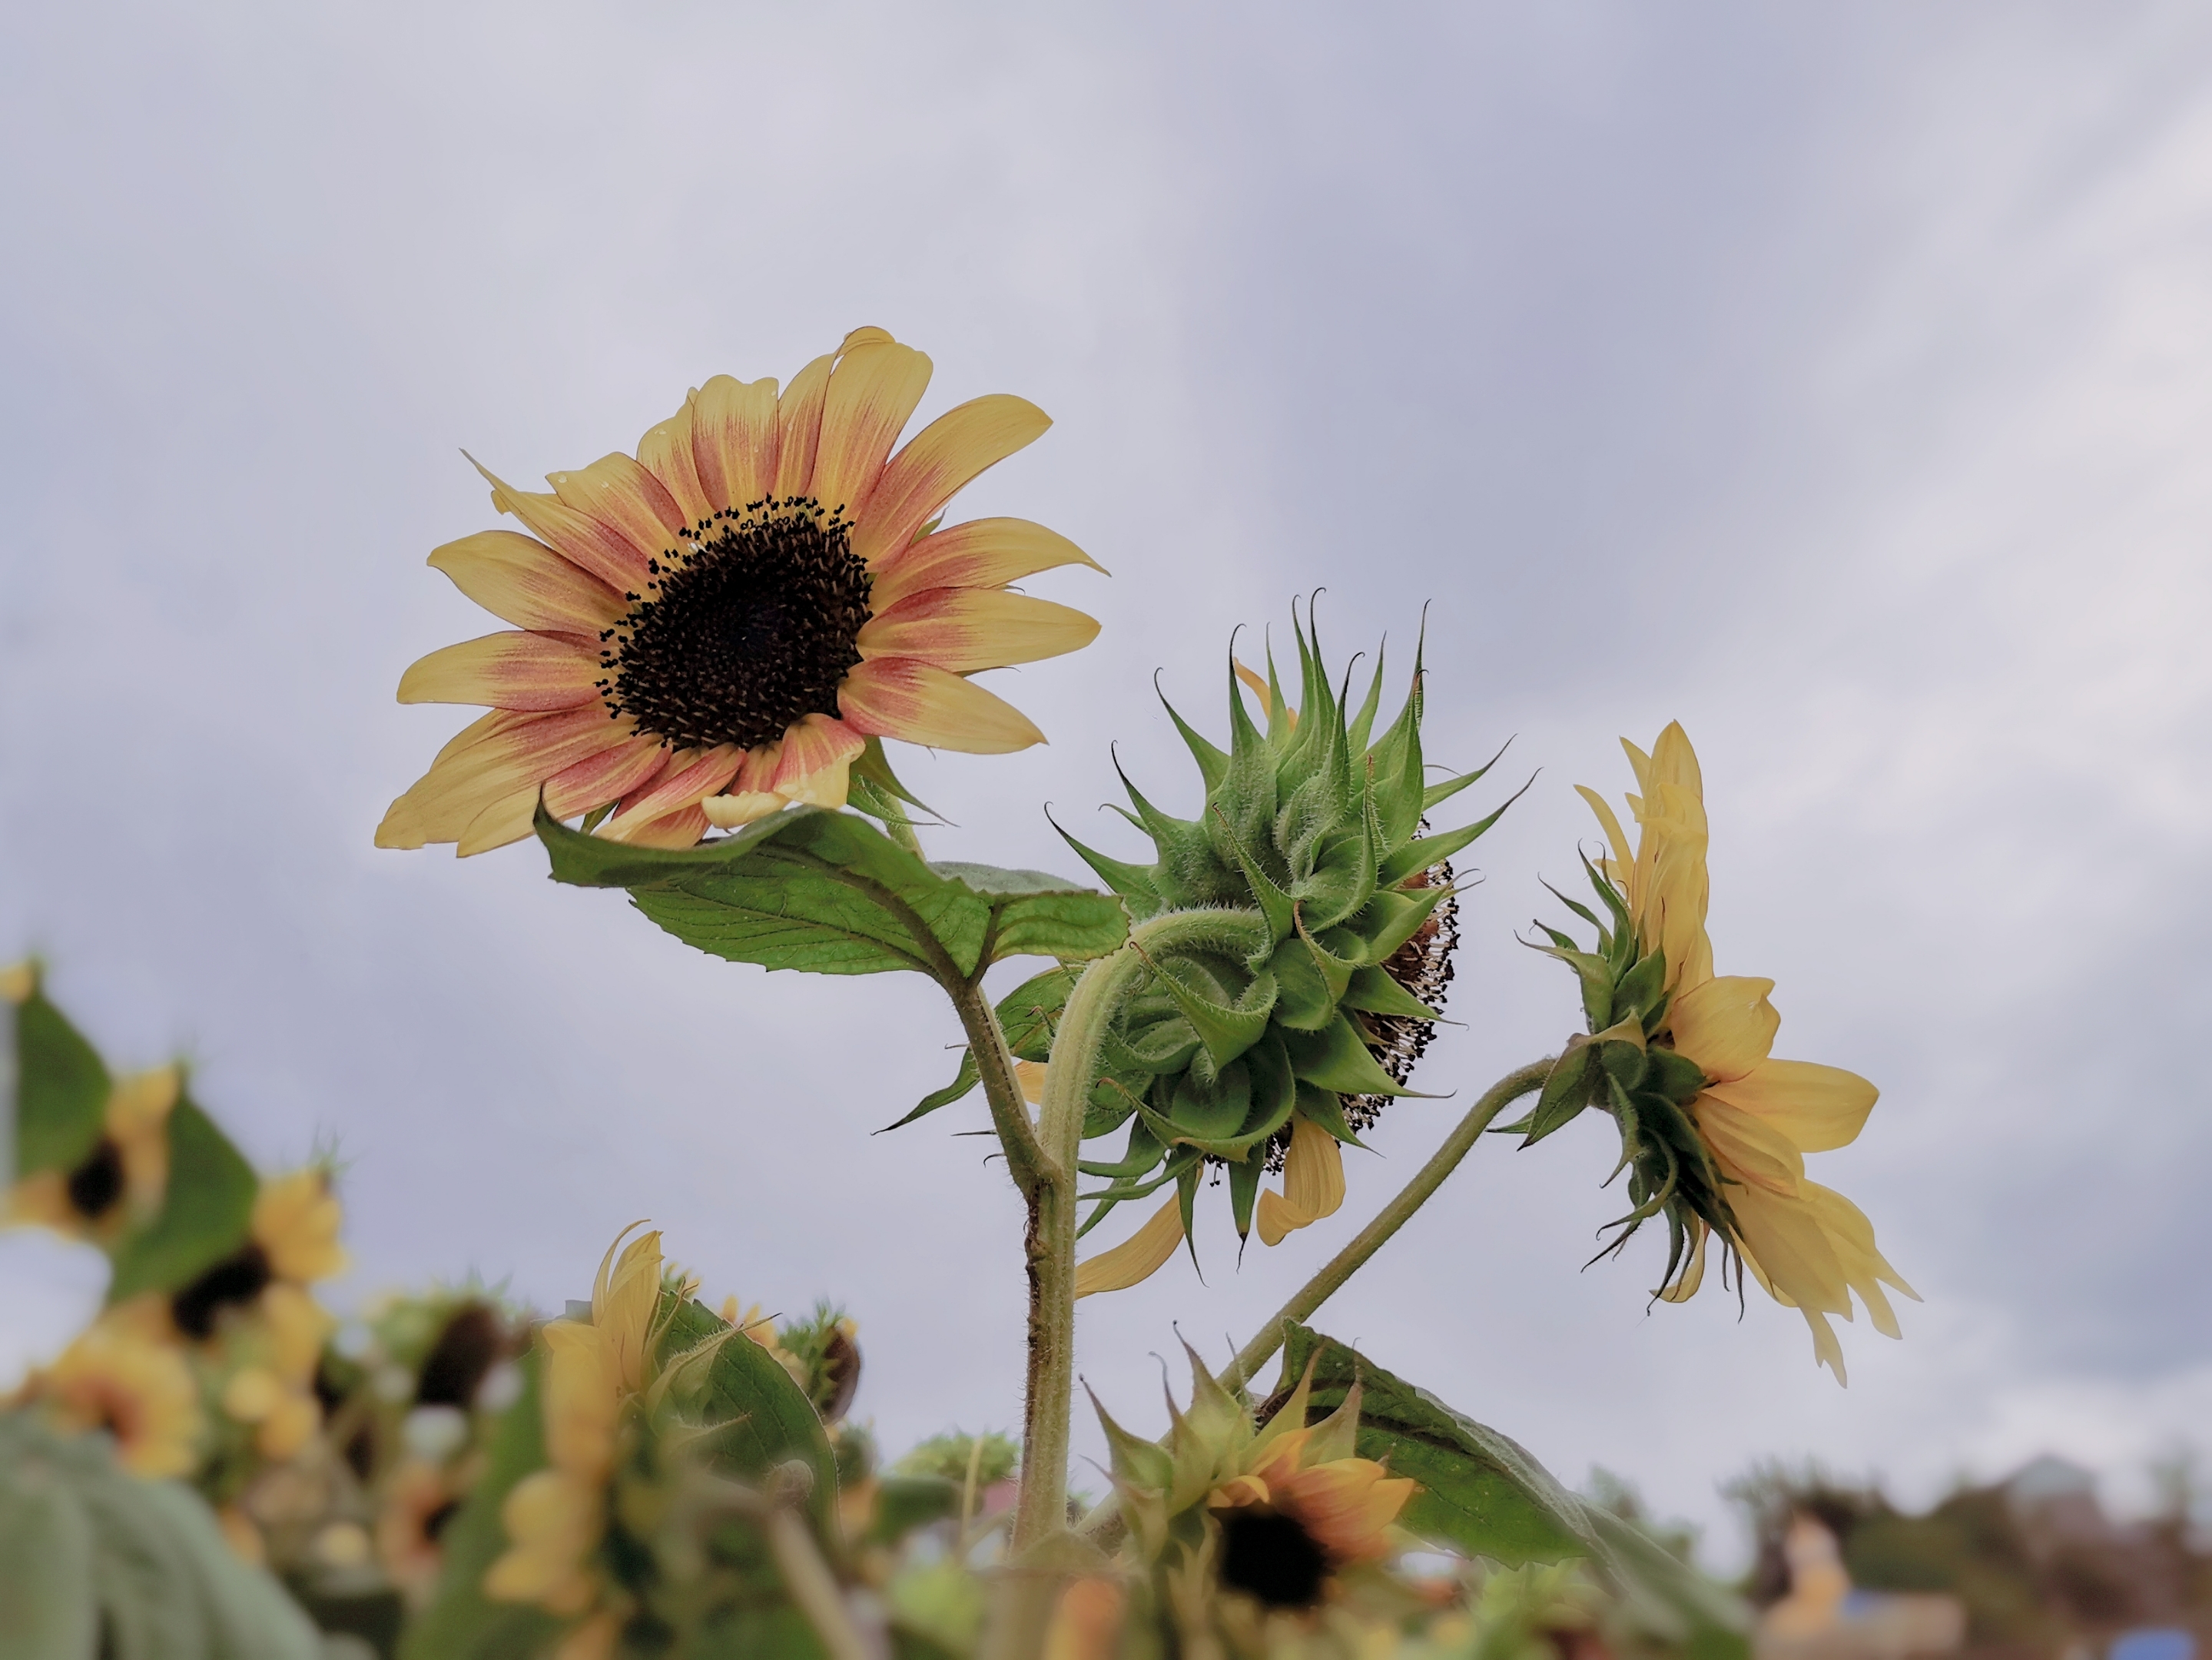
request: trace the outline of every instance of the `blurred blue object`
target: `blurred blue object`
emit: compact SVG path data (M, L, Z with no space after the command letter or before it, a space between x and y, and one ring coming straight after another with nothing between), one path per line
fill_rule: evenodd
M2196 1645L2192 1633L2175 1628L2142 1628L2123 1633L2112 1642L2107 1660L2195 1660Z

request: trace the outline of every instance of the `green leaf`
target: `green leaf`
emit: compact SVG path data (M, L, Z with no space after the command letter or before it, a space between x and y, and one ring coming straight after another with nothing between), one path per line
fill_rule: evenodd
M269 1575L240 1561L228 1546L204 1499L179 1483L141 1481L114 1468L106 1436L55 1436L27 1411L0 1415L0 1653L13 1660L80 1660L96 1652L112 1660L319 1660L322 1644L306 1616Z
M522 1479L545 1466L538 1353L534 1349L519 1362L524 1386L492 1429L484 1475L440 1535L443 1566L434 1601L404 1629L398 1660L532 1660L552 1649L563 1622L532 1605L490 1601L481 1593L483 1577L509 1545L500 1512L507 1495Z
M963 1098L973 1091L980 1080L980 1071L971 1049L963 1049L955 1079L949 1085L927 1095L904 1116L875 1133L881 1134L906 1126L938 1110Z
M1261 1412L1267 1417L1288 1399L1289 1383L1314 1365L1310 1413L1314 1418L1336 1408L1355 1381L1362 1389L1358 1453L1421 1484L1398 1521L1408 1529L1441 1545L1511 1566L1585 1557L1647 1616L1703 1660L1748 1660L1749 1611L1739 1599L1699 1576L1623 1521L1571 1494L1519 1444L1366 1360L1347 1347L1294 1322L1286 1328L1282 1389Z
M145 1291L176 1291L238 1248L246 1237L258 1183L253 1171L236 1148L190 1097L180 1095L168 1117L169 1173L161 1212L146 1227L125 1237L117 1247L107 1298L110 1304Z
M750 1338L733 1335L716 1349L702 1380L688 1392L687 1403L702 1421L723 1426L701 1443L701 1450L722 1473L744 1480L759 1477L777 1464L795 1458L805 1462L815 1478L807 1504L818 1532L826 1541L838 1539L836 1510L837 1479L835 1456L819 1417L805 1394L779 1360ZM730 1331L728 1325L694 1299L677 1309L663 1341L662 1354L671 1358Z
M632 848L570 830L539 810L536 829L550 854L554 879L574 885L627 888L641 911L686 943L729 960L827 974L864 974L906 970L944 979L967 979L989 963L1020 954L1081 960L1112 951L1126 938L1127 915L1121 900L1040 873L969 865L929 866L857 814L799 806L689 850Z
M77 1660L97 1652L98 1616L92 1581L93 1544L91 1522L81 1500L47 1462L9 1436L0 1446L0 1655L40 1660L56 1656Z
M1325 1090L1352 1096L1375 1094L1397 1098L1414 1094L1387 1073L1347 1017L1340 1012L1325 1029L1313 1033L1286 1031L1282 1036L1297 1078Z
M15 1176L19 1178L50 1169L73 1170L92 1152L101 1134L112 1080L97 1052L39 988L15 1009Z

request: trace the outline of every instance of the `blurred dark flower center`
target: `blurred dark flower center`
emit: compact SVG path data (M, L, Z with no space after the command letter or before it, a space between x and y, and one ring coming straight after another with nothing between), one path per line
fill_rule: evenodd
M1239 1506L1225 1511L1220 1519L1224 1541L1219 1576L1224 1584L1246 1592L1270 1608L1306 1608L1316 1602L1330 1565L1325 1552L1295 1517L1261 1506Z

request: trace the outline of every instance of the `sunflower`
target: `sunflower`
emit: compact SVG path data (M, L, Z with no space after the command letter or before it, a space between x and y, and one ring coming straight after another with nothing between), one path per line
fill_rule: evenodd
M1334 1598L1343 1574L1389 1556L1398 1545L1394 1523L1418 1486L1354 1451L1361 1392L1356 1385L1334 1413L1310 1426L1311 1368L1264 1426L1256 1426L1243 1403L1213 1378L1193 1351L1194 1393L1188 1409L1176 1412L1165 1446L1132 1437L1101 1411L1112 1455L1112 1474L1140 1558L1165 1575L1171 1604L1205 1612L1223 1591L1267 1614L1303 1614Z
M967 676L1074 651L1094 638L1098 625L1082 612L1006 591L1007 583L1052 568L1094 562L1066 538L1027 520L988 518L939 529L940 511L961 486L1042 434L1049 420L1025 399L998 393L957 406L890 453L929 380L930 359L878 328L860 328L780 391L775 381L713 377L627 454L550 476L552 495L518 491L487 472L494 504L529 532L488 531L437 549L429 562L514 629L432 653L402 677L399 700L489 706L390 808L375 836L380 847L455 842L464 855L523 838L540 798L556 818L614 808L599 833L645 846L690 847L712 825L738 826L795 803L843 806L854 763L879 738L983 754L1012 751L1043 740L1032 722Z
M642 1387L661 1286L661 1235L654 1231L623 1247L621 1237L610 1248L595 1280L591 1320L558 1319L544 1326L543 1426L550 1467L526 1476L508 1493L501 1512L511 1547L487 1572L483 1592L495 1600L531 1602L562 1615L585 1614L600 1602L601 1578L591 1563L606 1531L608 1483L614 1466L617 1431L626 1406Z
M1812 1329L1817 1359L1844 1379L1844 1358L1828 1316L1852 1319L1855 1292L1878 1330L1893 1338L1902 1335L1883 1286L1918 1298L1878 1251L1870 1222L1844 1197L1806 1178L1803 1155L1844 1146L1856 1138L1879 1095L1872 1083L1843 1068L1771 1056L1780 1019L1771 1001L1771 979L1715 976L1705 927L1707 827L1698 759L1679 722L1668 727L1649 756L1624 740L1643 794L1627 798L1639 830L1632 852L1617 817L1593 790L1580 790L1596 811L1612 850L1602 871L1615 887L1645 954L1664 954L1663 1000L1655 1006L1646 1089L1632 1097L1631 1108L1672 1122L1674 1108L1695 1137L1690 1160L1668 1153L1675 1180L1667 1206L1688 1246L1661 1298L1685 1301L1700 1287L1710 1237L1717 1232L1776 1301L1800 1310ZM1687 1072L1660 1057L1669 1055L1690 1064Z
M196 1467L202 1423L198 1388L185 1359L177 1347L151 1337L127 1314L110 1313L79 1335L37 1382L36 1391L59 1424L74 1430L104 1430L113 1435L119 1464L137 1475L156 1479L183 1475Z
M168 1180L168 1118L180 1092L179 1069L168 1065L116 1081L104 1110L101 1134L90 1152L74 1169L42 1171L21 1180L6 1199L7 1220L41 1225L72 1237L110 1241L130 1224L146 1220L161 1207Z
M325 1342L337 1323L308 1290L312 1282L343 1271L347 1257L337 1240L343 1213L324 1170L310 1168L264 1183L252 1210L246 1242L168 1298L167 1321L181 1336L221 1353L232 1368L220 1395L226 1416L254 1427L256 1449L266 1458L283 1460L299 1453L321 1426L323 1409L314 1387Z

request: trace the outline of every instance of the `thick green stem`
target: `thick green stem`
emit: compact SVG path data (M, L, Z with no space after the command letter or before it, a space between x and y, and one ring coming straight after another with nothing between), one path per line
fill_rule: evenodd
M1073 1383L1078 1161L1084 1123L1105 1038L1127 998L1145 982L1156 957L1200 946L1244 946L1265 921L1254 912L1216 910L1169 913L1136 926L1127 946L1091 964L1071 993L1055 1031L1037 1126L1042 1165L1048 1173L1031 1197L1028 1249L1030 1288L1029 1371L1022 1456L1023 1474L1012 1540L1017 1552L1065 1526Z
M1541 1087L1553 1065L1552 1056L1508 1073L1483 1094L1419 1172L1348 1244L1288 1301L1236 1357L1222 1381L1231 1389L1241 1388L1283 1344L1287 1323L1305 1320L1350 1279L1442 1185L1498 1114L1511 1102Z

